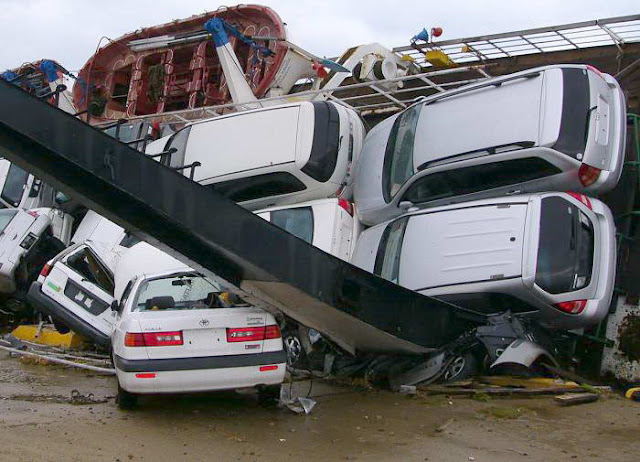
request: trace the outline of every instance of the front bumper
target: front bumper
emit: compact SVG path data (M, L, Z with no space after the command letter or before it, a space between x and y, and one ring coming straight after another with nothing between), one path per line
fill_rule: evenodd
M36 310L49 315L67 325L70 329L96 344L109 347L111 343L110 337L97 329L86 321L82 319L54 300L42 293L42 282L35 281L31 285L27 294L27 300Z
M282 351L245 355L217 356L212 357L148 360L126 360L114 354L115 369L120 386L128 392L140 394L199 392L253 387L261 385L276 385L282 383L286 370L286 352ZM261 366L274 366L275 368L261 371Z

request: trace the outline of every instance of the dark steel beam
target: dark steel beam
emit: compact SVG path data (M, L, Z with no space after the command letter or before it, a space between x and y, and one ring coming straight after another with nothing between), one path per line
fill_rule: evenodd
M354 267L311 246L225 199L213 191L194 182L72 116L36 99L14 86L0 80L0 154L28 170L38 177L68 193L87 206L209 276L221 278L253 301L271 309L276 308L300 322L318 330L349 351L419 352L438 347L458 336L481 318L434 299L419 295Z

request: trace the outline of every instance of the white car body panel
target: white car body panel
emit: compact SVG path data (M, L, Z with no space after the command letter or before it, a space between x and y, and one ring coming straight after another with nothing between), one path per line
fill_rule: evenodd
M253 212L267 221L272 222L273 213L279 211L306 208L311 209L313 227L311 244L320 249L345 261L349 261L361 228L356 218L352 217L348 212L339 205L339 200L335 198L330 198L296 204L291 206L275 207Z

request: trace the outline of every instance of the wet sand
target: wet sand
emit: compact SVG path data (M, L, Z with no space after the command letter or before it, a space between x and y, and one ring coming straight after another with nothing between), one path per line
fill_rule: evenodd
M336 460L399 461L628 461L637 460L640 453L640 404L613 395L596 403L564 408L558 407L550 397L523 399L492 399L480 401L465 398L427 397L409 397L385 391L365 390L314 380L310 393L318 404L309 416L299 416L289 410L260 404L255 394L230 392L179 396L158 396L142 399L138 410L121 412L114 403L115 379L57 367L27 364L0 352L0 461L175 461L332 461ZM81 405L64 402L74 389L107 402ZM304 397L309 392L310 382L304 381L293 384L293 390Z

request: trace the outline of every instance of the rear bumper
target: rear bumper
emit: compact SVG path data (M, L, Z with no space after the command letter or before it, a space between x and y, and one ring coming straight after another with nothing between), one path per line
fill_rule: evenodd
M86 321L77 316L62 305L42 293L42 282L35 281L31 285L27 294L27 300L36 310L53 317L67 325L70 329L93 342L106 347L110 346L111 340L109 336L95 328Z
M276 385L282 383L286 370L286 352L282 351L245 355L217 356L212 357L152 360L126 360L114 354L116 374L121 387L127 391L140 394L161 393L178 393L207 391L254 387L260 385ZM271 370L260 370L261 366L276 366Z

